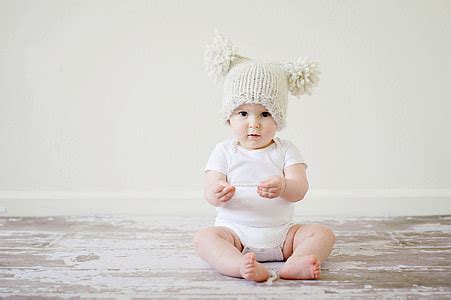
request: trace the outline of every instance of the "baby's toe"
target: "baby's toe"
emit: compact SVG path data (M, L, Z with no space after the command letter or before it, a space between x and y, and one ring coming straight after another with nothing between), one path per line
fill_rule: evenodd
M320 268L321 264L319 260L315 260L313 264L314 268Z
M255 273L255 269L254 267L249 267L251 268L247 268L245 271L246 275L253 275Z
M243 277L247 279L251 278L251 277L255 276L256 272L254 267L249 267L251 268L246 268L244 272L244 276Z
M313 270L313 276L316 280L317 279L320 277L321 271L320 267L319 266Z
M319 263L319 262L316 256L315 255L311 255L310 257L310 261L312 264L316 264Z
M244 258L244 262L247 264L251 264L255 263L255 254L253 253L248 253L246 254L245 254Z

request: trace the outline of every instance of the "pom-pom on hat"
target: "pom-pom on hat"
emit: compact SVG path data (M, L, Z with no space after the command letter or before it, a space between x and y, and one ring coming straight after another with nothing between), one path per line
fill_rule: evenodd
M213 43L208 45L205 54L204 60L207 73L217 82L222 81L223 85L223 117L226 122L236 108L244 104L260 104L266 107L273 117L279 130L284 129L287 110L288 92L297 97L306 94L311 94L312 90L318 83L320 72L318 68L318 63L311 61L307 58L300 57L296 63L269 63L259 62L243 56L239 55L234 45L217 32Z

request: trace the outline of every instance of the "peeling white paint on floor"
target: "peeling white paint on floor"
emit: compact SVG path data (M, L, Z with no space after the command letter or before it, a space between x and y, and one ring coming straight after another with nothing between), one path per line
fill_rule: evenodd
M213 220L209 218L186 218L95 216L80 217L18 218L0 218L0 296L23 295L49 297L97 297L128 298L132 297L185 298L225 297L243 299L258 297L286 299L303 297L312 298L358 298L371 296L383 298L399 297L403 298L422 297L447 298L451 295L451 239L450 235L451 219L447 216L427 217L344 219L308 219L309 223L319 222L330 226L337 235L337 244L330 258L322 266L322 279L317 281L296 281L276 280L272 285L249 282L220 275L195 255L191 242L193 234L202 227L211 226ZM265 263L268 268L278 270L284 263Z
M423 224L415 226L412 227L413 230L419 232L435 231L444 232L451 232L451 225L446 225L438 223L434 223L436 224Z

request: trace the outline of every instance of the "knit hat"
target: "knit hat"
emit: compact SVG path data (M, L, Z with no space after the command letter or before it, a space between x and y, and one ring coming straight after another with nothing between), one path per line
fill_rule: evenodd
M218 82L223 81L223 108L222 112L224 120L228 120L235 109L244 104L261 104L271 113L277 125L277 129L281 130L285 125L288 99L288 91L293 95L298 97L305 94L311 94L312 88L318 84L320 74L317 63L301 57L294 63L266 63L256 61L238 54L236 49L231 42L217 33L212 44L208 45L205 54L205 65L207 73Z

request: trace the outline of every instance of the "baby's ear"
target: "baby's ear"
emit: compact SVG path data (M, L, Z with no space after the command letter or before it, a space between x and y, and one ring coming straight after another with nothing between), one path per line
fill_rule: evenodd
M298 97L305 94L311 94L313 89L319 81L320 75L321 74L318 67L318 63L312 61L307 57L300 57L297 62L291 63L286 63L282 65L288 80L288 89L292 95Z
M238 55L236 47L228 40L219 34L217 30L215 32L215 37L212 43L208 45L205 52L204 59L205 68L209 76L213 78L217 82L225 77L229 71L234 61L242 56Z

